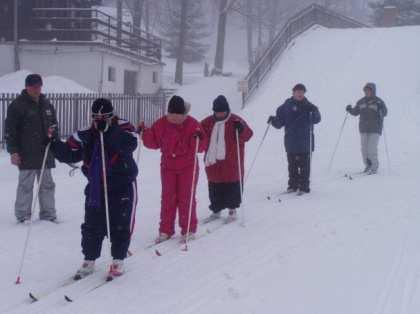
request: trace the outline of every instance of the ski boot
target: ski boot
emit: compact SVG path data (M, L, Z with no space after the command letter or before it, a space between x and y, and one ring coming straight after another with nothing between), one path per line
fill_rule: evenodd
M309 189L305 190L303 189L299 189L297 193L298 196L302 196L310 193L310 190Z
M112 264L110 267L110 269L106 280L109 281L113 280L114 278L122 276L124 272L124 261L122 260L114 259Z
M286 194L289 194L297 192L297 189L296 188L288 187L287 191L286 189Z
M237 220L237 210L235 209L229 209L228 217L225 220L225 224L228 224L233 222Z
M163 242L167 241L172 237L165 233L160 233L158 237L155 240L155 244L159 244Z
M204 219L203 218L202 224L207 224L213 221L217 220L221 218L221 213L219 212L217 213L213 213L208 217Z
M377 174L377 170L372 169L368 169L370 170L367 172L367 175L373 175Z
M187 241L190 241L195 239L195 233L189 232L190 233L181 236L180 243L182 244L186 244Z
M76 281L80 280L90 275L94 272L95 261L91 261L85 260L82 265L80 269L78 270L73 278Z

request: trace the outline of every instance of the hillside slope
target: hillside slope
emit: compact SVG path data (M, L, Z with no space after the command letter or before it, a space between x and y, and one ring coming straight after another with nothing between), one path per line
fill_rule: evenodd
M277 196L286 186L286 163L282 140L283 131L270 130L246 187L244 208L246 221L246 228L232 224L216 230L192 243L189 252L181 252L177 243L171 242L161 248L163 256L157 257L152 250L144 249L157 233L160 186L158 152L144 151L141 159L140 204L137 216L138 225L132 248L136 255L127 260L127 275L98 289L91 290L101 279L101 273L69 287L48 290L74 271L80 262L79 225L83 215L81 193L84 180L81 176L71 179L67 177L66 168L60 166L56 173L58 192L57 197L62 225L35 223L23 286L13 286L14 272L24 237L24 228L15 226L11 217L16 176L4 154L0 160L2 190L0 220L0 238L10 240L0 242L0 257L2 269L7 271L2 277L0 287L3 292L0 312L21 313L84 313L211 314L216 313L361 314L417 314L420 307L420 226L419 193L420 173L418 164L420 119L420 58L419 27L388 29L334 30L314 28L296 40L279 62L273 72L243 113L257 133L248 147L248 164L253 157L266 126L266 119L289 94L295 82L304 82L309 90L308 98L320 107L323 117L321 124L316 127L316 150L313 161L312 194L302 197L284 197L280 203ZM391 161L389 171L383 141L380 149L381 169L377 176L365 177L350 181L343 178L344 173L357 171L362 168L356 119L349 119L331 174L326 169L345 113L344 107L360 98L363 85L368 81L377 82L379 94L388 105L390 114L386 121L386 132ZM198 196L200 218L208 214L205 175L201 172ZM40 302L30 305L24 303L28 290L49 292ZM76 302L68 303L63 300L64 293L74 297ZM107 259L103 258L99 270L104 270ZM108 251L104 245L104 257Z

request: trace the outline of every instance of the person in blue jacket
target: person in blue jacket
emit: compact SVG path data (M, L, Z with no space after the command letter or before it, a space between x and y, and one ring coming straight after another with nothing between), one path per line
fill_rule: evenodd
M318 108L305 98L306 88L303 84L297 84L293 89L293 96L285 101L285 103L278 108L275 116L270 116L267 122L277 129L285 128L285 136L284 141L288 159L288 163L289 179L287 193L297 192L301 195L310 192L310 182L311 156L314 149L314 139L313 126L321 121L321 115Z
M95 260L100 257L103 239L107 233L101 151L100 132L103 132L106 167L108 203L109 207L111 252L113 259L109 274L116 277L123 274L123 260L127 257L135 216L135 209L137 200L136 179L139 170L132 156L137 147L137 140L134 127L126 121L120 119L114 115L112 103L107 99L99 98L92 103L92 124L87 129L75 132L65 143L50 133L51 147L55 156L60 162L71 163L83 162L82 171L88 181L85 191L85 213L84 222L81 227L82 239L81 244L84 257L84 262L74 277L75 281L93 273Z

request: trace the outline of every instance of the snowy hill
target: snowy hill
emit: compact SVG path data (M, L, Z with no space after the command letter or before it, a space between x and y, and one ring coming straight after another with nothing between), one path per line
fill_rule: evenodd
M304 82L309 90L308 98L319 106L324 119L316 129L316 150L313 163L312 194L300 198L286 197L279 203L276 196L286 187L286 164L283 146L283 131L270 131L246 188L246 228L233 224L217 229L192 243L189 252L182 252L174 241L160 248L163 255L159 257L146 247L156 236L160 203L159 156L158 152L144 151L141 158L140 204L137 215L137 230L132 245L134 255L127 260L127 274L118 280L93 290L101 280L108 258L106 245L98 271L90 278L70 286L59 288L60 282L71 276L80 263L80 225L83 215L82 189L85 182L81 175L69 179L66 167L61 165L55 172L58 209L62 223L58 225L36 222L24 274L24 285L13 285L25 235L25 227L15 225L12 214L17 172L9 166L8 158L4 153L0 158L2 190L0 220L0 265L4 272L0 282L1 294L0 313L90 313L205 314L221 313L354 314L417 314L420 307L420 224L419 195L420 171L418 166L420 118L420 45L419 41L420 27L385 29L329 30L319 27L306 32L294 42L243 113L257 133L248 147L248 166L265 130L267 118L290 93L291 87L297 82ZM383 142L380 151L381 169L377 176L346 180L343 173L358 171L362 167L356 118L348 121L332 172L328 174L326 170L344 115L344 107L361 97L362 86L368 81L377 82L379 94L389 107L386 129L391 161L389 172ZM201 219L208 214L205 174L201 171L198 199ZM29 305L27 299L28 290L36 292L42 297L38 303ZM217 84L209 84L206 93L219 93ZM193 83L187 94L198 99ZM64 294L74 297L75 303L64 302ZM207 234L203 227L200 234Z

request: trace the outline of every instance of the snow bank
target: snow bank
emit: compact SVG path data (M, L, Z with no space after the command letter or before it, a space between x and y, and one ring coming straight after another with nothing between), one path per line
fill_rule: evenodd
M94 92L86 88L72 80L59 76L48 76L43 78L43 93L92 93ZM24 84L26 76L33 73L27 70L21 70L16 72L10 73L0 77L0 93L20 93L24 88Z

